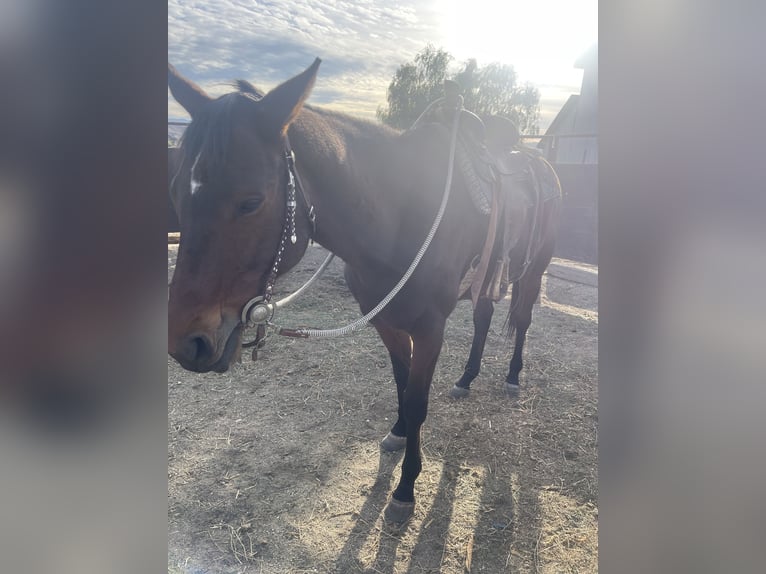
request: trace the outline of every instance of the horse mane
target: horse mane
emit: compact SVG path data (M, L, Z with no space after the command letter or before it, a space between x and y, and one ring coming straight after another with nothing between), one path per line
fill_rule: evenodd
M243 95L247 97L258 99L262 98L265 93L246 80L239 79L229 83L237 91L218 97L207 106L204 111L195 117L182 136L181 145L190 157L204 155L207 165L212 169L224 164L227 154L227 148L229 140L232 111L238 96Z
M224 95L212 101L204 107L203 111L197 114L184 132L180 144L187 157L204 156L208 169L223 165L226 159L231 123L230 119L237 93Z
M239 79L231 83L232 87L236 88L238 92L255 96L259 99L265 95L265 92L255 87L255 86L247 80Z

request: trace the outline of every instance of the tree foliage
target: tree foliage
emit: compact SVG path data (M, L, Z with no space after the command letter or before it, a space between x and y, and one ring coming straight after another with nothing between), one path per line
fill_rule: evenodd
M400 65L396 71L387 91L387 107L377 109L377 116L381 121L396 128L405 129L412 125L429 103L443 95L443 84L445 79L453 79L463 87L464 106L478 115L499 115L514 121L521 133L534 135L538 133L539 108L539 91L530 84L519 85L513 66L493 62L480 68L475 59L468 59L456 73L449 70L449 64L454 60L453 56L441 48L437 49L429 44L415 56L414 61Z
M387 100L388 104L387 109L378 108L377 113L378 118L385 123L395 128L406 129L414 122L430 102L443 95L443 84L448 72L448 67L453 58L450 54L429 44L415 56L414 62L408 62L399 66L388 88Z

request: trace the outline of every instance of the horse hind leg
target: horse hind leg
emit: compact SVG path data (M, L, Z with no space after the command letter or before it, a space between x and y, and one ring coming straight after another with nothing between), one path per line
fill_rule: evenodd
M513 293L508 322L510 336L515 332L514 352L510 362L508 374L506 378L505 391L510 395L514 396L518 394L519 388L519 376L523 367L523 351L527 332L532 320L533 306L540 292L543 274L552 256L552 245L541 254L525 276L513 285Z
M515 332L514 352L511 359L505 385L505 391L511 395L517 395L519 390L519 376L523 366L523 362L522 355L527 331L531 323L531 308L536 297L530 297L532 303L527 305L525 301L526 297L522 297L520 300L524 305L512 312L511 321L512 327Z
M465 366L464 372L460 379L450 391L450 396L454 398L462 398L469 395L471 382L477 377L480 371L481 363L486 341L494 310L493 302L489 299L484 298L480 298L473 312L474 334L471 349L468 360Z

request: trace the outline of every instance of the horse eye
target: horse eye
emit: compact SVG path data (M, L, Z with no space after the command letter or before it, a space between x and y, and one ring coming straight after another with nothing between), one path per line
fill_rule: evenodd
M258 197L254 197L246 200L239 205L237 209L239 215L244 215L252 213L257 210L261 203L262 199Z

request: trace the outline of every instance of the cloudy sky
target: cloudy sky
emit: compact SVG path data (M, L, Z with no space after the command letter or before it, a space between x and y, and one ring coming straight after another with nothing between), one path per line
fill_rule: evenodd
M420 0L405 2L382 0L308 0L301 2L273 0L168 0L168 58L181 72L203 86L212 96L231 91L225 83L241 77L266 90L306 68L317 55L323 60L310 102L373 119L377 108L385 103L386 89L397 67L415 56L428 42L455 55L456 65L474 56L480 65L495 61L514 65L520 82L533 82L541 92L541 131L545 129L570 94L579 92L582 71L572 67L576 58L597 40L597 0L466 0L462 1ZM183 118L188 115L168 96L168 117Z

